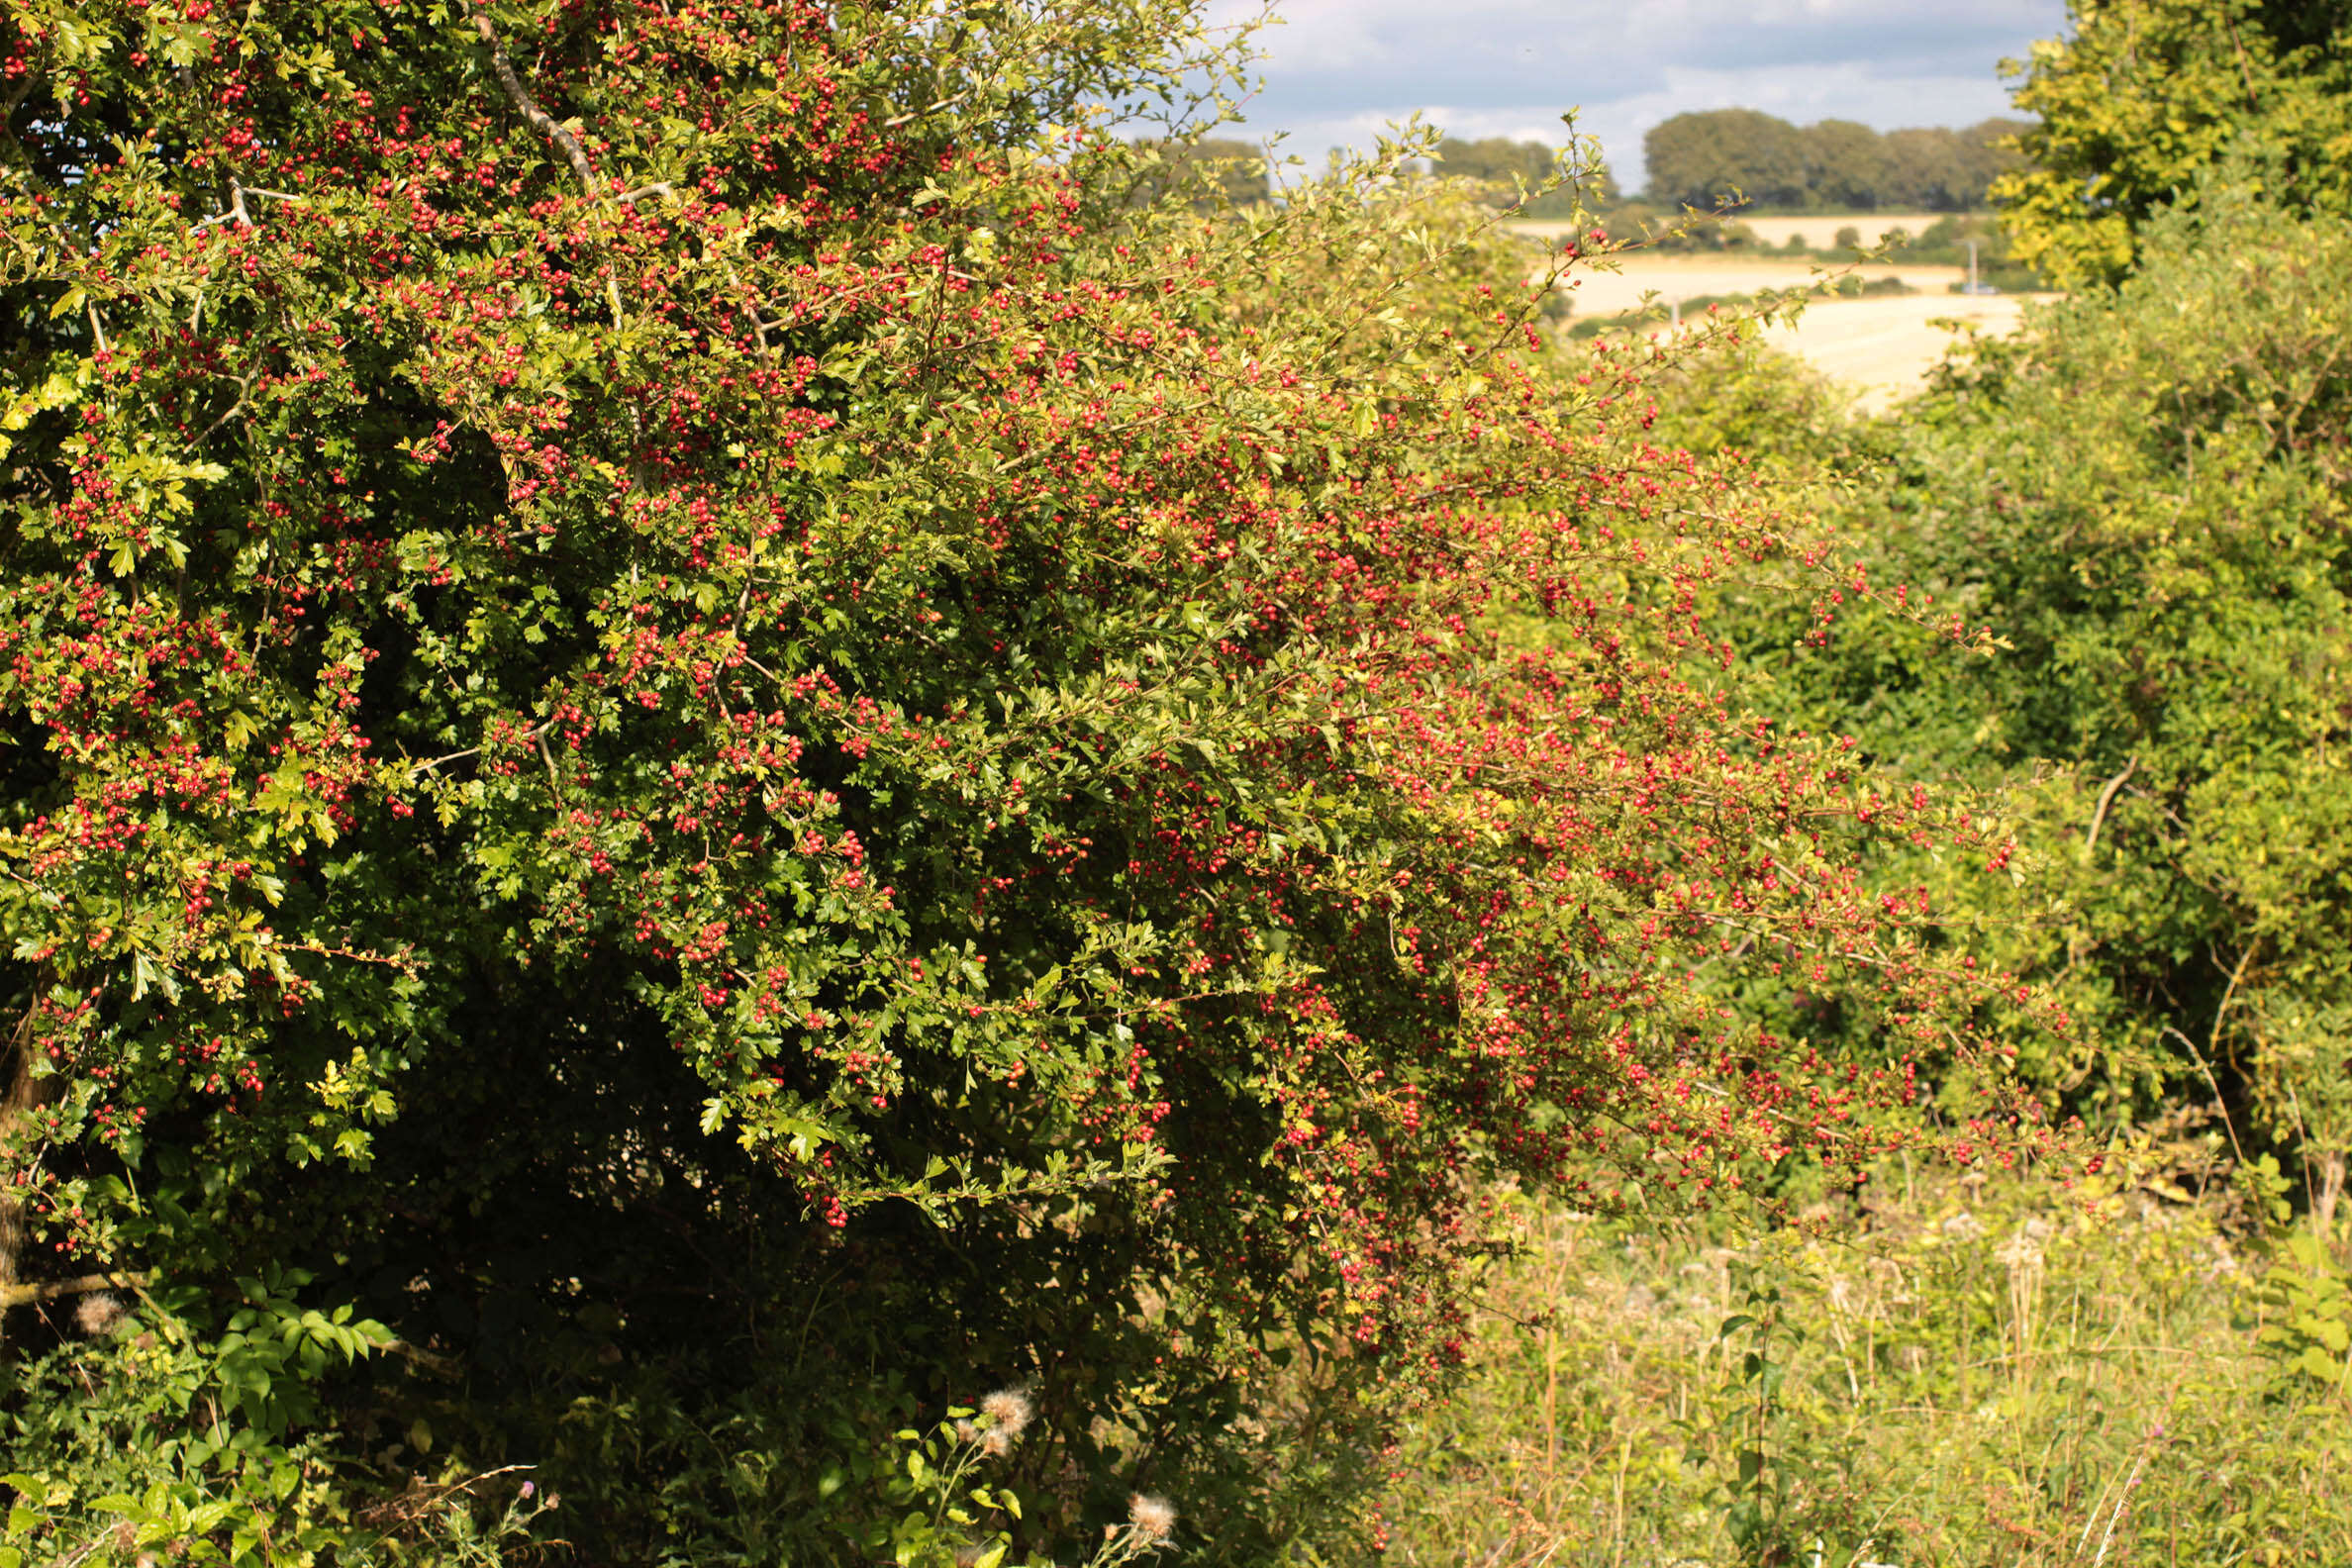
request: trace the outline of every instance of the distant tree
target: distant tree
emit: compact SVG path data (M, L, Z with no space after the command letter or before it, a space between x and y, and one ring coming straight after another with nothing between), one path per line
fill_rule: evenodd
M2020 147L2023 137L2036 129L2035 122L2019 118L1992 117L1961 132L1968 167L1969 209L1981 210L1991 204L1991 187L2002 178L2025 168L2028 162Z
M1687 114L1661 123L1645 140L1653 201L1709 207L1734 188L1754 204L1863 211L1906 208L1957 212L1986 206L1990 183L2024 163L2012 144L2032 123L1995 118L1966 129L1926 128L1881 133L1858 122L1828 119L1803 129L1757 110L1726 110Z
M1992 200L1990 189L1998 178L2022 166L2022 160L2009 143L2028 126L2026 122L1993 119L1962 130L1939 128L1898 130L1888 134L1889 172L1881 196L1881 206L1952 213L1980 210Z
M1555 149L1540 143L1497 137L1476 140L1448 137L1440 142L1437 152L1438 173L1507 184L1515 177L1532 186L1548 175L1556 156Z
M2134 261L2140 229L2155 212L2196 189L2199 176L2236 147L2278 165L2270 186L2292 209L2352 213L2352 167L2342 151L2352 141L2352 5L2340 0L2125 0L2113 4L2071 0L2072 37L2038 43L2021 66L2015 104L2042 117L2020 139L2032 167L2012 170L1998 186L2021 257L2062 285L2117 281Z
M1734 190L1760 205L1806 205L1810 196L1806 135L1786 120L1756 110L1730 109L1681 114L1649 130L1643 142L1652 200L1707 209Z
M1802 131L1807 157L1808 181L1814 205L1852 210L1872 210L1881 204L1893 165L1882 135L1868 125L1846 120L1823 120Z

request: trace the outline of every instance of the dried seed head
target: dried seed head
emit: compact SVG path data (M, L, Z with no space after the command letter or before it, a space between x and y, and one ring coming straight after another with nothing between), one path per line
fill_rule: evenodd
M95 1336L111 1332L128 1315L119 1298L112 1294L103 1292L85 1296L76 1306L74 1320L77 1329L85 1335Z
M1136 1530L1156 1541L1167 1539L1173 1530L1177 1517L1176 1509L1165 1498L1137 1493L1130 1497L1128 1507L1129 1521Z
M1008 1442L1017 1439L1032 1419L1033 1409L1028 1394L1017 1390L999 1390L988 1395L981 1402L980 1411L991 1420L994 1431L1002 1433Z
M970 1420L958 1419L953 1423L953 1429L958 1440L966 1444L978 1443L981 1439L982 1434L980 1430Z

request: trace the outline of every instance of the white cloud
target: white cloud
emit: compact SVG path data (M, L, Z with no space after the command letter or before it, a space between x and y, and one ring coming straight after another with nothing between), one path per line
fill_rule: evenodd
M1880 127L1964 124L2011 111L1996 62L2065 26L2064 0L1979 0L1975 5L1846 0L1284 0L1280 24L1261 33L1263 90L1246 105L1249 135L1289 132L1288 149L1317 163L1330 145L1368 146L1384 125L1420 110L1453 134L1560 141L1560 112L1580 104L1579 131L1599 135L1621 174L1638 179L1641 135L1661 120L1688 110L1754 106L1799 121L1845 117ZM1211 0L1212 17L1228 23L1256 13L1256 0Z

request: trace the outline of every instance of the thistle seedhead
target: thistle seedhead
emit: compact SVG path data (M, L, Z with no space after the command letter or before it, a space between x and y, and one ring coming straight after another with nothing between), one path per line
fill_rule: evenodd
M1177 1519L1177 1511L1165 1498L1138 1493L1130 1496L1128 1507L1129 1522L1137 1531L1155 1541L1166 1540L1172 1532Z
M992 1392L981 1401L980 1411L992 1421L992 1432L1002 1434L1008 1444L1019 1437L1033 1417L1032 1403L1025 1392L1009 1389Z
M102 1292L86 1296L77 1304L74 1314L75 1326L84 1335L97 1336L110 1332L126 1318L127 1313L120 1299L112 1293Z

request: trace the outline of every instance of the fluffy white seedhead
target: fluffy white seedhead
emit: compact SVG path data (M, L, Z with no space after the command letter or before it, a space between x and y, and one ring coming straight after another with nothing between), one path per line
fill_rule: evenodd
M1165 1498L1137 1493L1129 1498L1128 1519L1134 1528L1154 1540L1166 1540L1172 1532L1177 1519L1177 1510Z
M110 1332L125 1319L127 1313L120 1299L113 1294L101 1292L83 1297L75 1308L74 1320L77 1329L85 1335L96 1336Z
M980 1411L992 1421L992 1433L1001 1433L1008 1443L1018 1438L1033 1417L1033 1408L1028 1394L1017 1390L999 1390L988 1395L981 1401Z

